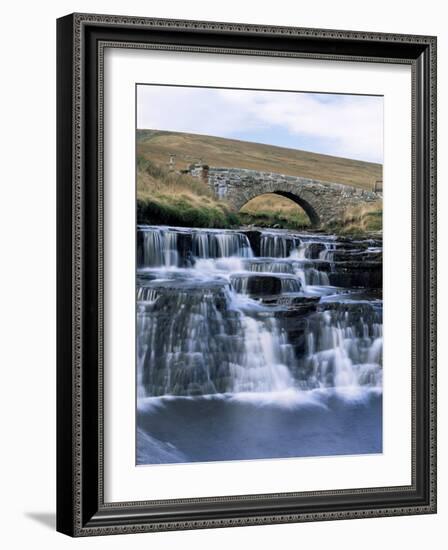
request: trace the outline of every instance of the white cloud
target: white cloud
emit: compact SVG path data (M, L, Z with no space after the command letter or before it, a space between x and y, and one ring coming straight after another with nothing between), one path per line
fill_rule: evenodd
M172 87L142 86L138 91L137 127L142 128L148 128L205 134L230 136L237 128L249 128L251 123L248 117L241 108L230 109L227 98L220 98L217 90L194 88Z
M270 133L278 135L283 132L290 142L299 144L310 143L313 151L377 162L382 162L383 150L383 100L379 97L301 93L169 87L141 86L138 91L138 127L207 134L225 137L239 136L256 132L258 136L266 134L265 142L269 142Z

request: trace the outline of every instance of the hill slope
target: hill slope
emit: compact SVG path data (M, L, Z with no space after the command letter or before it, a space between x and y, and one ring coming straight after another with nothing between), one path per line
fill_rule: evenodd
M137 155L161 166L166 166L171 153L176 155L176 170L185 169L192 163L200 161L211 166L247 168L261 171L282 173L289 175L307 177L324 181L341 183L371 190L374 182L382 179L382 165L281 147L231 139L203 135L153 130L137 130Z

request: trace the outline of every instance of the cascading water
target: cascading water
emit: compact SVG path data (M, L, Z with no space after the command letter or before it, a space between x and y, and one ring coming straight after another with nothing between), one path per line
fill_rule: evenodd
M226 231L140 226L138 238L140 262L137 277L137 342L139 397L171 395L201 395L311 389L345 386L381 386L381 319L379 301L358 300L355 293L330 285L330 279L338 264L333 258L341 246L344 251L350 244L338 242L334 237L266 231L258 235L258 255L254 254L248 234L243 231ZM344 303L338 299L342 291L346 297Z
M177 241L178 233L170 230L159 229L155 231L146 231L142 232L143 237L142 254L142 263L146 266L164 266L169 267L178 265Z
M261 252L261 256L275 258L285 258L289 256L292 250L294 250L301 241L296 237L288 235L283 235L276 233L263 233L261 236L260 248Z
M226 258L234 256L247 257L252 257L252 252L249 241L244 234L233 232L221 232L197 231L192 234L192 252L195 258Z
M363 312L351 311L351 304L343 304L339 310L328 310L314 314L306 331L306 353L302 363L304 369L308 374L306 381L307 386L322 388L329 387L364 386L381 387L382 381L382 358L381 354L382 338L382 326L380 313L367 307Z
M180 267L191 266L193 258L212 259L238 256L248 258L253 256L248 237L242 233L227 231L205 230L187 230L179 228L140 226L138 232L138 260L139 267Z
M381 240L356 240L329 235L268 230L220 230L149 226L139 226L137 234L137 464L144 464L370 453L382 451L382 363Z
M137 317L137 328L138 340L142 342L138 355L138 380L140 384L140 395L204 395L220 393L248 391L269 391L285 389L293 384L286 364L293 360L292 349L275 318L259 318L256 311L250 316L243 312L243 305L233 291L226 286L216 285L205 290L192 287L173 293L171 289L158 289L156 294L150 294L148 302L140 302Z

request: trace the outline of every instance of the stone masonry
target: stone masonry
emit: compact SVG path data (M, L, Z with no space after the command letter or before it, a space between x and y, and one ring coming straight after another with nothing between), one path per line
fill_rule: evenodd
M216 196L221 199L225 199L233 207L238 210L250 200L261 194L272 193L287 197L297 203L305 210L314 226L324 225L341 217L348 207L360 205L375 201L382 200L382 193L365 190L337 183L331 183L300 177L236 168L225 168L204 166L203 171L197 164L190 173L207 181Z

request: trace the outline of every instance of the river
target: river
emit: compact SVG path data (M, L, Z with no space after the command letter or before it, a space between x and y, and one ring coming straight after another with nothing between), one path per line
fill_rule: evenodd
M137 464L167 463L380 453L382 449L382 244L380 237L359 239L320 233L249 229L229 230L194 229L157 226L138 226L137 238Z

